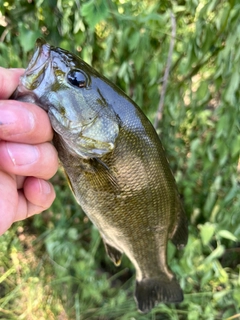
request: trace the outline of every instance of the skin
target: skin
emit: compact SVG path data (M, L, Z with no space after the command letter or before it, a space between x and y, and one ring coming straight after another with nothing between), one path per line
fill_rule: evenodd
M18 84L20 75L25 71L22 69L5 69L0 67L0 235L4 233L15 221L23 220L35 214L40 213L50 207L55 198L55 193L52 185L48 180L56 173L58 166L58 157L57 152L51 143L53 133L49 119L45 111L33 104L11 100L7 100L15 90Z

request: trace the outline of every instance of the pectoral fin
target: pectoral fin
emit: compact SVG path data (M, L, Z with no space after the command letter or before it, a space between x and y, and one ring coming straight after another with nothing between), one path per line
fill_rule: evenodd
M95 183L92 187L95 188L100 191L101 190L107 190L111 193L118 194L120 193L120 187L116 176L114 172L112 172L109 168L103 161L98 158L94 158L89 160L89 162L88 162L92 169L92 171L88 170L87 174L95 175L94 179Z

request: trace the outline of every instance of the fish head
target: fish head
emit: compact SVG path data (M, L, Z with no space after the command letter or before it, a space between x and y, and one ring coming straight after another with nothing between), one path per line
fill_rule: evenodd
M113 150L115 146L115 142L119 132L119 121L113 109L104 97L101 90L98 85L99 76L96 71L77 56L67 51L60 48L51 46L42 39L38 39L36 43L37 47L35 52L25 72L21 78L19 85L14 96L17 99L35 103L42 108L48 113L54 131L59 135L64 146L72 153L87 159L96 157L100 157Z

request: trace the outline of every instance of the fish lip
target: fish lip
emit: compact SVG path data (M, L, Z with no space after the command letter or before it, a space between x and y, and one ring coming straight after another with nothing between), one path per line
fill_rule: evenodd
M50 57L50 52L51 48L49 44L43 39L42 38L38 38L36 41L37 50L36 51L37 55L35 60L34 58L35 54L30 62L29 66L30 70L35 64L36 66L37 67L32 70L34 71L42 66L43 66L46 64Z
M43 73L47 67L49 63L50 60L51 48L50 46L44 39L40 38L35 42L37 47L31 60L29 63L28 67L25 72L21 78L21 82L24 87L29 90L32 90L36 88L41 82L41 80Z

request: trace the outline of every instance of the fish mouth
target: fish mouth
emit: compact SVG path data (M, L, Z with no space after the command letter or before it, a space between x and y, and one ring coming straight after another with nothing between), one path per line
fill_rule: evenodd
M33 90L39 86L44 77L44 73L48 65L50 60L50 57L51 47L44 39L40 38L36 40L36 44L37 48L25 72L21 78L21 81L24 87L29 90Z

